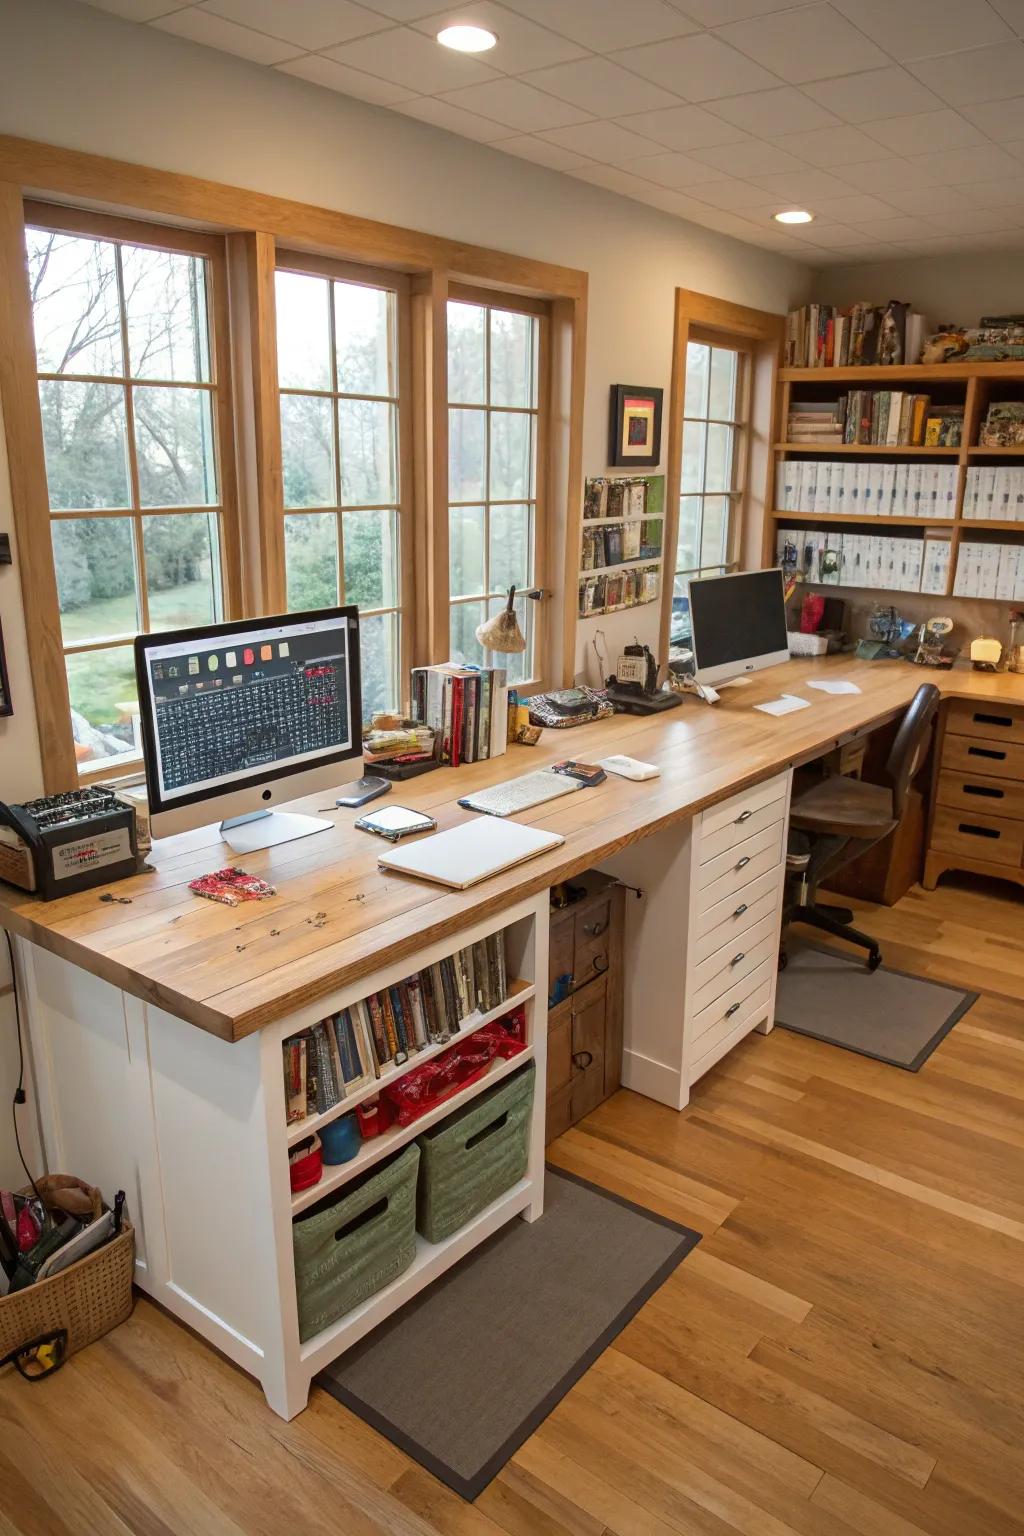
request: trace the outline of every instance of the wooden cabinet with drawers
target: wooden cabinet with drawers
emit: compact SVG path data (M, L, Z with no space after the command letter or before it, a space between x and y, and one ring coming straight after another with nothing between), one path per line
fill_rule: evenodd
M620 1086L622 1044L622 958L624 889L605 876L591 872L571 882L575 888L585 888L587 895L567 908L551 912L549 943L549 996L567 993L548 1013L547 1138L548 1142L582 1118Z
M949 869L961 869L1024 883L1024 705L952 700L944 704L933 789L924 880L925 889L934 889L941 874Z

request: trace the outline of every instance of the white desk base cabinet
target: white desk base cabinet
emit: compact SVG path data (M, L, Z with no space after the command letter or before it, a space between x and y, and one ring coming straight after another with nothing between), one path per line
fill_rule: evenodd
M788 770L696 815L691 821L659 831L603 862L602 869L642 891L642 899L626 901L623 1085L679 1110L687 1104L691 1086L754 1027L767 1034L773 1024L792 773Z

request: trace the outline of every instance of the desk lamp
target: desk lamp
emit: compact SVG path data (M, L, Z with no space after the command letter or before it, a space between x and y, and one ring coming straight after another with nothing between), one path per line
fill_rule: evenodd
M507 604L504 609L477 627L475 634L477 641L486 649L509 654L524 653L528 645L514 609L516 586L511 586L508 592ZM544 597L543 589L530 589L525 591L525 596L536 601Z

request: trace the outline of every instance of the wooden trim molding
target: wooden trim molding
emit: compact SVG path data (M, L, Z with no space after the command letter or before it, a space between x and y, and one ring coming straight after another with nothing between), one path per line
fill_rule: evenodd
M70 701L61 639L59 605L50 534L49 502L40 410L36 390L36 358L26 252L23 195L19 186L0 182L0 360L0 386L9 464L14 526L45 791L51 793L77 788L77 768L69 723Z

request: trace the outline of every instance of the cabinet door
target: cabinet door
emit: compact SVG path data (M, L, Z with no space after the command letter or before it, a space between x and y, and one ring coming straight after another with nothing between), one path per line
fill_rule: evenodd
M604 1100L604 1065L607 1018L607 982L601 978L583 989L572 998L572 1057L573 1073L572 1118L575 1123Z
M612 934L612 902L609 894L605 899L591 903L575 915L574 926L575 951L574 956L575 986L580 987L609 970L609 957Z
M551 920L549 939L549 999L553 996L555 987L560 978L569 978L563 985L562 989L565 996L574 984L572 978L574 966L574 924L572 914L565 914Z
M572 1077L572 1050L573 1026L570 1000L566 1001L548 1014L547 1054L547 1087L549 1095L568 1086Z

